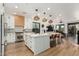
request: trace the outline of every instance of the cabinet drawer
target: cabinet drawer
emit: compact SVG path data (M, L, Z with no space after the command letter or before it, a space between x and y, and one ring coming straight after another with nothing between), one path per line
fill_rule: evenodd
M32 43L31 39L29 42L32 44Z

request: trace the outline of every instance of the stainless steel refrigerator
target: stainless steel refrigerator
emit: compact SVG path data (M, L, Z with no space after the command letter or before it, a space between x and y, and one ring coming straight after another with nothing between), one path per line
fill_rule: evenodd
M4 29L3 20L3 15L0 15L0 56L4 55L4 30L3 27Z

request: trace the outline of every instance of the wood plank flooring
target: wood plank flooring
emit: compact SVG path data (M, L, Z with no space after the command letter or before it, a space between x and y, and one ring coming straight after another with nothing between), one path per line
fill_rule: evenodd
M68 40L63 40L63 43L58 45L43 52L35 56L79 56L79 46L72 45L74 44L72 43ZM34 54L25 46L24 42L18 42L20 43L15 43L7 45L5 49L5 56L33 56Z

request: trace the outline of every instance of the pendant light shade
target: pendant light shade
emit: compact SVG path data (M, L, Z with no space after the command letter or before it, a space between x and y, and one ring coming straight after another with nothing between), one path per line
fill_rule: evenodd
M47 18L45 17L42 19L42 22L46 22L47 20ZM43 13L44 15L45 16L46 12Z
M49 23L53 23L53 21L51 20L48 21Z
M49 23L53 23L53 20L51 20L52 15L49 15L50 19L48 22Z
M42 21L45 22L48 20L45 18L44 17Z
M36 15L34 16L34 20L37 21L40 19L40 18L36 12ZM35 9L35 11L38 12L38 9Z
M34 20L38 21L40 18L38 16L34 16Z

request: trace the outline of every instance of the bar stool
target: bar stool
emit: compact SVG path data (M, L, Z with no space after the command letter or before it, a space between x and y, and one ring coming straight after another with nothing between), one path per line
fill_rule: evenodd
M56 36L52 34L50 37L50 47L52 47L56 46L56 43L54 37Z
M55 40L55 44L57 44L56 38L57 36L57 34L54 34L53 37L54 42Z
M59 34L56 34L56 44L59 44L60 36Z
M54 40L53 39L53 35L50 36L50 41Z
M64 35L61 35L61 42L63 42Z

